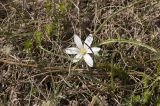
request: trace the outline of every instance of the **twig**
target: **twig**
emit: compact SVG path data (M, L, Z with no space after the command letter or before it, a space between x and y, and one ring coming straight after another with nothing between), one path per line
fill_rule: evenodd
M80 73L93 75L98 76L109 76L112 74L109 72L105 72L101 70L96 69L92 69L92 71L89 71L85 69L80 69L81 68L77 69L72 69L70 70L76 72ZM64 68L60 67L42 67L42 68L45 72L40 73L36 75L33 76L45 75L43 74L53 73L57 73L57 72L61 73L65 73L69 72L68 69L69 68L63 67ZM9 60L4 59L0 59L0 63L3 63L12 65L16 65L24 67L38 68L39 66L36 64L30 64L18 62L14 62ZM134 71L135 72L128 72L129 75L138 76L142 76L143 74L142 72L138 72Z
M36 64L30 64L18 62L14 62L9 60L4 59L0 59L0 62L13 65L17 65L27 67L37 68L39 66Z

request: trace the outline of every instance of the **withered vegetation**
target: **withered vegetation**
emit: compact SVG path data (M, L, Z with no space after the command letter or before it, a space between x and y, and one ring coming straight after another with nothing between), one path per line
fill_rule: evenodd
M127 106L160 106L160 55L159 51L160 45L160 0L1 0L0 3L0 106L118 106L122 105ZM73 37L74 33L78 34L84 40L90 33L94 35L93 47L95 45L101 47L101 50L98 56L94 56L94 67L92 68L88 67L83 61L73 64L70 60L70 58L74 58L64 53L64 49L67 47L74 46ZM136 42L133 44L127 42L123 43L118 42L99 45L109 39L122 39L134 41ZM143 47L135 45L137 41L148 46ZM152 51L146 48L149 47L154 48L157 52Z

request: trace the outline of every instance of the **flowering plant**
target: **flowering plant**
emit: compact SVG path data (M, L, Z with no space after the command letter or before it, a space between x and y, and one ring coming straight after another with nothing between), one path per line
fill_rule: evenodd
M73 62L77 62L82 58L84 59L88 66L93 67L93 60L91 56L90 57L90 53L97 54L100 50L100 48L98 47L90 47L92 43L93 39L93 38L92 34L89 34L89 35L85 40L83 45L82 42L79 36L75 34L74 35L74 41L77 47L70 47L65 49L65 53L70 54L75 54L77 55L73 58Z

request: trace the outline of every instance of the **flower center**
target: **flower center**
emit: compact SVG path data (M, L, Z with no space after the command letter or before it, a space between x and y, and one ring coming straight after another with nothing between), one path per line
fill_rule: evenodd
M83 48L80 49L80 54L84 55L85 54L87 53L87 50Z

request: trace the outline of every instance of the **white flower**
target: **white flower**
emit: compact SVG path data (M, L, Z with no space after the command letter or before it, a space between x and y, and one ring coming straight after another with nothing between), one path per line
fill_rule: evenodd
M67 54L76 54L76 55L73 60L73 62L77 62L82 58L84 59L87 64L91 67L93 67L93 60L91 56L88 54L91 53L97 54L100 50L100 48L96 47L90 47L92 43L93 39L93 38L92 34L89 34L89 35L85 40L83 45L82 42L78 35L74 34L74 42L75 42L77 47L74 47L66 48L65 51Z

